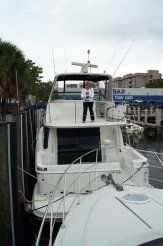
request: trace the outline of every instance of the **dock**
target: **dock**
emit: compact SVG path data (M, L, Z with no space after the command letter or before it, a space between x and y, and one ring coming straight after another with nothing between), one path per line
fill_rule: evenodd
M26 226L22 218L25 218L25 212L29 212L31 208L26 207L32 199L32 193L36 181L35 176L35 142L37 130L40 128L44 114L44 109L39 109L38 107L28 108L20 110L17 104L6 104L4 108L0 102L0 165L1 169L0 190L0 209L0 219L2 222L0 228L0 245L9 246L24 245L28 239L29 235L26 235ZM30 224L29 228L29 234L33 233L34 228ZM30 223L30 220L26 222ZM32 174L31 176L27 174ZM26 202L24 199L25 196Z
M132 122L139 125L143 126L145 129L149 127L152 128L156 129L156 133L160 134L160 133L163 128L163 106L159 105L150 105L140 104L138 105L129 105L127 106L126 117Z

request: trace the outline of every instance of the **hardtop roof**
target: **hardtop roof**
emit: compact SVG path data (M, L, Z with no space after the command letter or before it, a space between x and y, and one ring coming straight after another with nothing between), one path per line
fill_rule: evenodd
M57 75L55 78L55 80L59 81L72 80L82 80L86 81L87 80L97 83L99 81L104 80L108 80L112 78L111 75L106 74L94 73L64 73Z

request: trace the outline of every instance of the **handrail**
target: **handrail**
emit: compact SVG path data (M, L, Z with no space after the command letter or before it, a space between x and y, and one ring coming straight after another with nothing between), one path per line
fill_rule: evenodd
M57 190L60 183L66 174L69 169L70 169L73 164L76 164L77 161L81 159L85 156L90 154L91 153L95 151L101 150L101 148L97 148L97 149L92 150L84 154L73 161L65 170L62 175L58 180L56 185L51 193L51 196L50 196L48 204L45 212L44 215L40 228L38 235L37 240L35 245L38 246L39 244L40 238L42 233L44 222L45 224L45 219L50 206L52 200L55 194L56 190ZM89 168L93 167L91 166L89 167L88 168ZM86 169L84 171L87 169L86 167Z
M163 161L161 161L161 160L158 156L158 155L162 155L163 157L163 153L155 152L146 150L136 149L138 152L142 152L147 153L155 154L155 155L157 158L160 164L163 166Z
M61 200L58 206L58 207L55 218L54 217L53 225L53 229L51 230L54 230L54 227L57 219L57 215L60 207L63 201L64 200ZM78 193L76 193L76 197L75 195L74 199L71 204L68 210L68 214L75 201L79 198L80 194ZM86 186L95 181L96 178L93 179L87 184L83 187L84 188L80 190L80 193L84 190ZM62 225L60 226L63 228L66 226ZM98 176L97 177L97 178L102 176L100 175ZM78 205L80 204L78 203L77 203ZM105 184L104 186L106 186Z
M95 164L97 168L97 160L96 158L96 163L85 169L81 172L81 170L78 176L73 181L67 190L68 193L69 191L72 186L76 181L79 177L79 181L80 179L81 174L85 172L87 170L91 168L92 168ZM159 159L160 164L161 162L162 167L158 167L156 166L156 168L162 169L163 171L163 164L161 160ZM96 176L94 180L98 181L97 180L97 176L98 178L97 173L97 169L95 170L96 172ZM156 154L156 152L146 151L147 152L153 153ZM101 148L94 150L94 152L95 150L97 155L97 151ZM155 167L155 166L153 166L148 164L149 167ZM78 195L80 198L80 192L82 191L79 191ZM130 167L129 167L131 174L132 172L132 171ZM136 179L133 173L134 180L135 179L136 181ZM80 160L83 158L79 157ZM87 183L85 187L88 185ZM132 147L131 150L133 150ZM130 150L129 148L128 150ZM160 154L159 152L158 154ZM163 154L162 152L161 154ZM81 162L80 163L81 165ZM97 190L97 187L96 188Z
M54 104L54 102L49 102L47 108L47 114L45 118L45 122L47 119L47 122L51 123L55 120L60 119L65 119L69 118L69 119L73 120L74 123L78 123L77 122L79 118L81 120L83 115L83 111L80 107L81 113L80 115L78 111L79 104L81 108L81 105L83 101L81 100L65 100L57 101L56 99L55 103L57 104L61 104L66 102L67 106L68 104L72 105L72 110L66 114L62 115L61 114L57 115L57 112L53 112L52 104ZM95 114L97 118L103 118L108 121L124 121L125 119L124 115L122 114L121 110L117 110L119 105L111 106L109 107L108 103L110 102L102 100L97 101L96 99L94 109L95 107ZM98 103L102 103L103 105L103 109L104 113L103 117L101 115L98 111L99 107ZM109 114L109 109L111 109L110 113Z
M50 206L53 202L53 198L58 187L63 178L64 178L64 183L65 183L64 187L63 198L58 205L58 207L55 218L54 216L53 218L53 214L51 211L51 220L50 218L51 223L50 230L53 230L57 217L59 209L62 203L63 203L63 215L62 226L64 229L65 211L65 198L68 193L69 195L69 192L73 184L78 180L79 180L78 187L79 185L79 190L71 204L68 210L69 211L74 203L74 202L78 197L78 203L76 204L80 204L80 197L81 193L85 188L86 186L95 181L96 185L95 184L96 189L94 190L97 190L97 180L100 176L101 175L98 176L97 166L98 162L98 158L99 150L106 149L108 148L104 147L102 148L98 148L90 151L84 154L73 161L65 170L60 178L59 178L57 183L52 192L43 218L40 228L36 243L35 245L38 246L39 244L40 239L42 231L46 216ZM66 189L66 175L73 164L79 164L79 170L78 175L69 186L67 190ZM95 166L95 178L87 183L81 190L80 178L82 174L83 173L90 169ZM96 162L91 165L87 167L83 170L81 171L82 158L94 152L96 152ZM161 167L156 167L163 170L163 163L159 157L157 156L159 155L163 155L163 153L160 153L151 151L141 150L139 148L138 152L142 152L155 154L158 160L161 165ZM134 177L135 180L134 172L133 174L131 169L130 168L131 173L131 177ZM133 151L133 147L127 149L128 151L131 150ZM116 149L120 149L122 152L123 148L121 148L117 147ZM149 177L149 179L154 180L153 178ZM52 235L52 231L50 231L50 235ZM147 165L149 166L154 167L153 165ZM49 243L51 243L51 236L50 239ZM115 150L115 147L111 147L114 148Z
M74 163L75 165L75 161L76 162L81 158L82 158L86 155L91 153L95 150L92 150L90 151L85 154L84 154L80 157L74 160L65 170L62 175L58 180L56 185L51 193L51 196L50 196L48 204L44 214L44 216L42 220L40 228L36 242L35 246L38 246L40 241L40 239L42 232L46 217L48 211L52 200L55 194L56 190L57 190L60 183L67 172Z
M68 212L69 212L76 199L79 198L80 200L80 195L81 193L89 183L91 183L98 180L96 179L101 176L99 175L100 176L96 175L96 177L88 183L81 189L79 193L76 193L76 197L74 197L74 199L71 204L68 210ZM85 169L81 172L80 173L76 178L71 184L68 188L67 190L67 194L69 193L70 189L74 183L78 178L80 181L80 177L82 173L83 173L90 168L90 167L89 167ZM54 219L53 229L56 221L56 216ZM60 206L63 201L64 200L61 200L59 206L60 208ZM163 167L157 167L159 168L163 170ZM95 162L95 164L91 166L91 167L95 165L97 164ZM134 180L135 179L136 179L134 175L133 173ZM149 178L149 179L154 180L153 178ZM130 171L132 172L131 169ZM81 203L76 203L79 204ZM151 166L150 164L149 166ZM159 179L158 181L160 181ZM161 182L163 182L162 180ZM123 182L122 183L123 185ZM64 229L64 226L63 227Z

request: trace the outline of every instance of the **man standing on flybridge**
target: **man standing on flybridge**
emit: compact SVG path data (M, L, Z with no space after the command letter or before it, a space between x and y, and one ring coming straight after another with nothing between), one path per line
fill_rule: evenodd
M89 107L89 109L91 120L92 123L95 119L93 110L94 98L94 90L95 89L91 88L90 83L91 82L87 81L85 83L85 88L83 88L81 93L81 97L83 100L83 121L81 122L85 123L87 114L87 110Z

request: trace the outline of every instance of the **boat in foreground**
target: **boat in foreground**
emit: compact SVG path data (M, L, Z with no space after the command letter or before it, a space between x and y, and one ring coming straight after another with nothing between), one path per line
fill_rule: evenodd
M42 222L36 244L38 246L45 221L50 221L50 234L49 245L53 245L52 236L56 221L61 221L62 224L54 244L55 246L66 245L135 245L159 238L163 236L163 227L162 223L156 223L156 220L162 220L163 203L162 196L162 190L152 188L149 184L148 161L146 157L127 144L126 131L126 120L120 106L116 106L112 100L112 76L105 74L94 73L86 71L92 65L89 63L83 65L83 71L79 73L67 73L56 75L48 103L44 125L39 131L37 139L36 150L36 164L37 182L33 194L33 210L35 215L42 220ZM83 105L80 95L86 81L90 81L95 93L94 102L95 121L92 123L88 115L85 123L82 123ZM156 215L156 218L154 222L154 210ZM141 240L137 239L141 236Z

